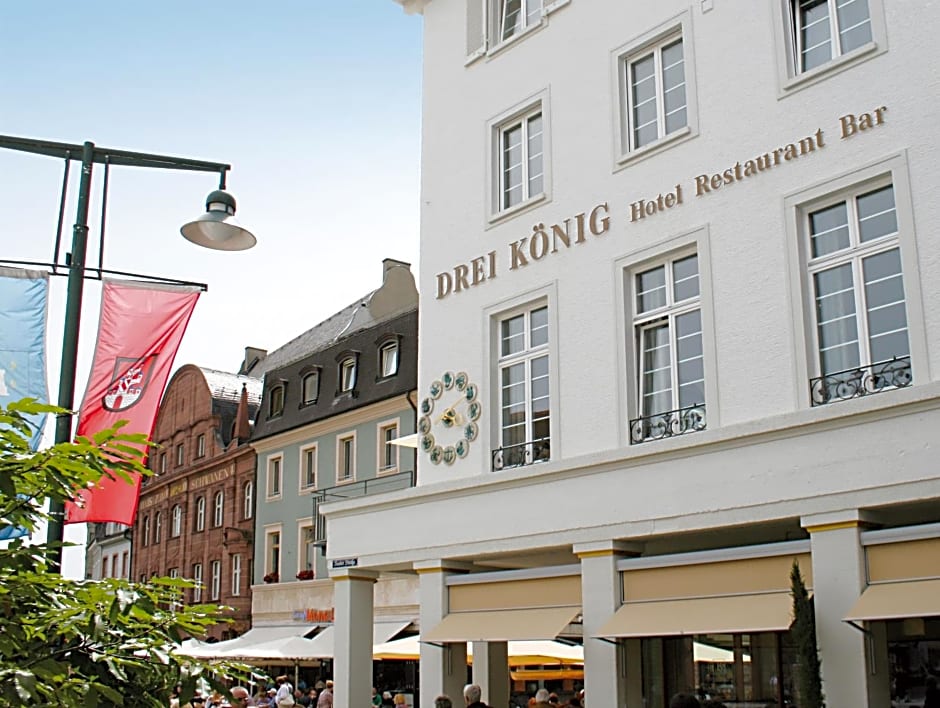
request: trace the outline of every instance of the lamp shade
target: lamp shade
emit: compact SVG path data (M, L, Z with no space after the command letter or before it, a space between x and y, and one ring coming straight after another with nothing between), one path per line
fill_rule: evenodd
M213 250L234 251L251 249L256 243L256 238L252 233L237 223L234 217L236 204L234 198L225 191L217 190L210 193L206 200L206 213L180 227L183 237L196 244Z

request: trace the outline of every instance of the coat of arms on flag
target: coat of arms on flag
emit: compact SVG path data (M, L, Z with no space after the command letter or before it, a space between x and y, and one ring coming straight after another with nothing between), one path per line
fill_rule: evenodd
M151 374L159 354L154 354L138 359L123 357L117 357L115 361L113 378L102 399L102 405L106 410L114 412L126 410L134 405L142 396L150 380Z

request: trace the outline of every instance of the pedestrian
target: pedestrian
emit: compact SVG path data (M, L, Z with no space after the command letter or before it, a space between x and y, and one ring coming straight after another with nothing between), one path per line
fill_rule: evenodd
M289 708L295 705L294 691L292 686L289 682L286 675L276 677L277 688L274 699L274 705L278 708Z
M674 695L669 704L669 708L701 708L701 704L694 695L686 693L681 693Z
M440 695L435 698L434 708L453 708L453 704L451 699L445 695Z
M382 704L382 698L378 691L376 687L372 687L372 694L371 703L374 708L380 708Z
M327 680L319 694L317 704L317 708L333 708L333 680Z
M467 708L490 708L481 700L482 694L482 690L480 686L475 684L469 684L464 687L463 692L464 700Z

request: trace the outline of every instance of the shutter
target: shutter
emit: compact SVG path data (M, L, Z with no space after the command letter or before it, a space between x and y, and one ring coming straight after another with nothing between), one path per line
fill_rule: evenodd
M487 7L490 0L467 0L467 59L472 60L484 54L486 50L487 28Z

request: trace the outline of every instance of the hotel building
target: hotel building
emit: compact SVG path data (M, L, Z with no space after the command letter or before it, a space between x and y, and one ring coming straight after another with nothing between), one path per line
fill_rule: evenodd
M586 694L591 707L665 708L672 693L692 690L740 706L803 706L795 684L789 573L796 562L813 595L824 688L829 706L919 705L926 677L940 673L940 289L938 114L938 4L882 0L397 0L424 20L424 42L417 487L324 505L335 607L336 706L359 706L368 702L375 580L413 576L419 584L422 706L442 691L457 699L465 679L466 647L473 643L473 674L492 705L507 705L506 641L571 637L584 643Z

